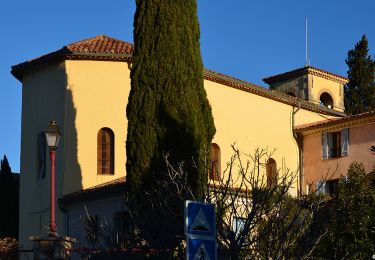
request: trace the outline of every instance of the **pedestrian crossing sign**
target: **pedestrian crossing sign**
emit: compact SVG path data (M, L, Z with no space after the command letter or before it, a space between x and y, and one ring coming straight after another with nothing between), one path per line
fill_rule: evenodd
M197 238L192 237L188 237L187 246L187 260L216 260L216 240Z

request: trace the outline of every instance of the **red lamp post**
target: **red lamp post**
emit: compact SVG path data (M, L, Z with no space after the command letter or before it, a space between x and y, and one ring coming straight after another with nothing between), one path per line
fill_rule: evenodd
M56 235L57 233L57 229L55 217L55 153L58 147L61 135L59 128L56 122L57 121L50 121L47 128L45 132L47 143L48 146L50 150L51 170L51 175L50 204L50 235Z

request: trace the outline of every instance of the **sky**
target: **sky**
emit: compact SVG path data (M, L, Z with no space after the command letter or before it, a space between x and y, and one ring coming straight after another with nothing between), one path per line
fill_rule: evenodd
M348 50L352 49L364 34L368 35L370 55L375 55L375 23L373 19L375 7L375 0L316 0L312 1L298 0L264 0L260 1L242 0L198 0L198 14L201 31L201 49L204 66L209 69L267 87L262 78L305 66L305 18L308 17L308 44L310 65L341 75L348 75L345 60ZM21 115L22 97L22 84L10 74L11 66L59 49L68 44L101 34L133 43L133 19L135 8L135 0L66 0L62 1L40 0L0 0L0 48L1 52L0 63L0 156L7 155L13 172L20 172Z

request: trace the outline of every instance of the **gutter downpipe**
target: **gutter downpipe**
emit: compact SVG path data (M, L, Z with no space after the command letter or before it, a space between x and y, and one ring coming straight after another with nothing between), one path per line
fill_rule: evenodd
M298 147L299 165L298 164L299 172L299 187L298 194L300 197L303 193L303 182L304 178L303 169L303 139L299 138L298 137L297 133L294 131L295 123L295 116L299 110L300 110L301 106L300 102L298 102L298 106L296 110L294 106L293 108L292 117L292 128L293 136L296 142Z

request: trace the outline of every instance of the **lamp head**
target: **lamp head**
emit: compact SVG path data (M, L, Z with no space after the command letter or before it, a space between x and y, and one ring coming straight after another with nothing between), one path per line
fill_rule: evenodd
M50 121L47 128L45 132L47 143L48 146L51 151L55 151L58 147L61 135L59 128L56 122L57 121Z

